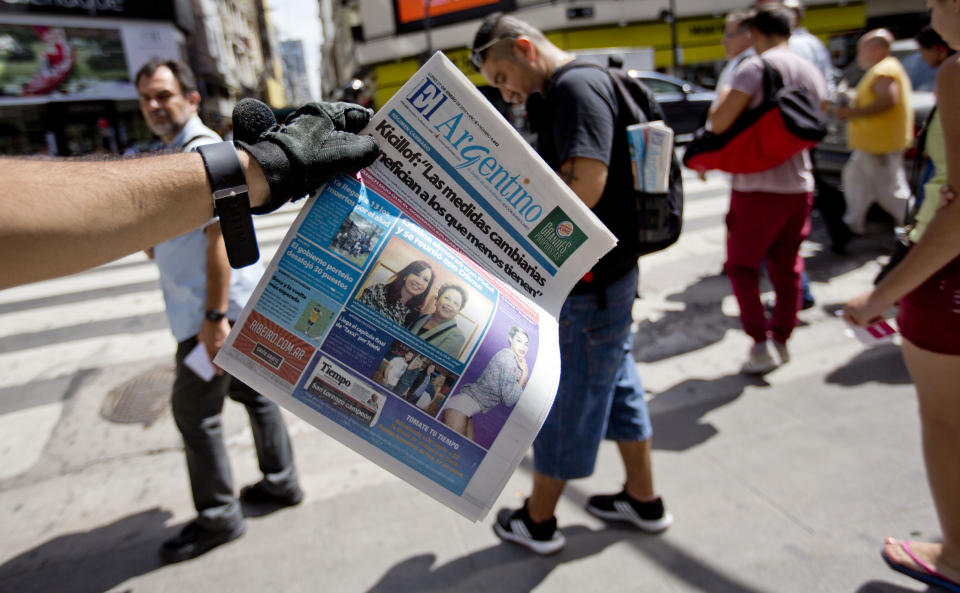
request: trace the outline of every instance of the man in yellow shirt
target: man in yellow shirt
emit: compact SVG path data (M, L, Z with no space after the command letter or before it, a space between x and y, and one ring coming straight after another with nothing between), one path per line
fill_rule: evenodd
M912 89L910 81L900 62L890 55L890 46L893 40L892 34L883 28L867 32L859 39L857 49L857 62L866 72L856 89L856 95L850 107L837 107L835 113L838 118L850 120L847 127L848 145L854 151L841 172L846 205L846 212L843 219L851 232L861 235L864 231L866 214L872 204L877 203L892 216L896 224L903 225L907 202L911 195L903 165L904 150L912 143L914 125L910 97Z

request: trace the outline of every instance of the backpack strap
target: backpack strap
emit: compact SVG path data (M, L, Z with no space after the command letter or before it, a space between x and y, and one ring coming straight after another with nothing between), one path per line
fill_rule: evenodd
M916 196L927 160L924 156L929 130L933 120L937 111L937 107L935 104L922 124L920 129L916 137L916 143L915 150L916 156L911 168L909 180L910 187ZM910 207L910 201L908 199L905 218L905 224L912 224L917 213L915 208Z
M773 102L775 93L784 88L784 85L781 73L766 60L761 57L763 68L763 87L764 91L763 100L763 104L768 104Z
M609 68L589 61L575 59L555 70L544 95L563 73L572 69L584 67L598 69L606 72L611 79L622 103L630 110L631 104L635 104L648 121L665 120L662 110L656 101L653 94L640 80L630 79L630 75L620 69ZM644 92L635 94L625 86L628 78ZM629 123L639 123L637 120Z
M210 139L211 143L220 142L223 140L218 139L214 136L208 133L204 132L200 132L190 138L182 144L181 151L191 146L191 144L201 139ZM189 149L189 151L196 151L197 146L194 146Z

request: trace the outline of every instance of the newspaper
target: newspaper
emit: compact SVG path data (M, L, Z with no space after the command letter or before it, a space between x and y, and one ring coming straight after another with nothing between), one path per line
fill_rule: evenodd
M219 366L289 410L471 520L484 518L528 449L550 410L559 378L558 314L566 295L583 274L614 245L616 240L447 58L438 51L373 118L365 131L377 138L383 154L356 178L340 176L319 190L303 207L215 361Z
M634 189L647 193L667 193L669 183L669 175L673 154L674 132L661 120L645 122L627 126L627 135L634 181Z

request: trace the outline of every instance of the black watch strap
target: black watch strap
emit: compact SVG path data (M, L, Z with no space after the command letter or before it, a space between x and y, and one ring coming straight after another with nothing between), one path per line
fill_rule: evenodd
M211 186L215 214L219 217L229 262L232 268L242 268L259 260L259 252L253 225L245 176L233 142L222 142L199 146L197 150L203 159L207 175Z
M218 322L226 317L226 313L215 309L205 310L205 319L211 322Z

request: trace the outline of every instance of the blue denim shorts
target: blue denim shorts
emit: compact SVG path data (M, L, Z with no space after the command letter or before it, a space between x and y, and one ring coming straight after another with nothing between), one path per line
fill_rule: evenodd
M619 441L643 441L649 439L653 433L641 380L632 355L631 312L636 293L638 273L636 268L606 288L607 309L601 310L594 294L577 294L569 296L562 307L560 318L561 376L555 403L534 443L534 467L538 472L551 478L564 480L585 477L593 472L600 442L604 438Z

